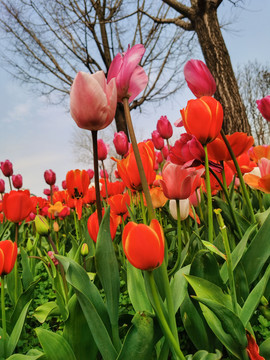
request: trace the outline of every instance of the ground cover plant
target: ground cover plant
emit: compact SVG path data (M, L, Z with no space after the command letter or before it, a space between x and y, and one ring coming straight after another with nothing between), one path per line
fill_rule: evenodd
M251 360L270 359L270 280L270 240L270 145L255 146L253 138L244 133L225 135L222 130L223 112L221 104L213 97L216 87L214 79L204 63L198 60L189 60L184 71L187 83L195 96L181 112L181 118L175 125L179 135L176 141L172 142L173 127L165 115L159 119L151 139L137 143L128 104L146 87L148 79L143 69L138 65L144 53L144 47L138 44L114 58L107 79L102 71L92 74L78 73L71 88L70 99L71 115L79 126L92 132L94 170L69 170L60 190L56 185L56 173L51 170L45 170L44 179L49 188L44 191L44 197L35 196L28 190L22 190L22 176L13 174L13 164L8 160L1 162L1 171L6 180L0 179L0 253L1 299L0 359L25 360L159 359L204 360L234 359ZM98 139L98 131L110 125L114 118L117 102L123 103L130 141L124 132L115 133L113 141L116 154L111 161L117 164L116 180L109 179L104 164L108 149L102 139ZM270 118L270 96L257 101L258 107L267 122Z

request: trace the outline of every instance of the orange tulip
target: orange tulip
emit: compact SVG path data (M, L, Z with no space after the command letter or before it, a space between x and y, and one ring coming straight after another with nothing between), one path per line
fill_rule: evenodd
M129 262L135 267L142 270L152 270L158 267L162 264L164 257L164 236L162 228L158 221L155 219L153 219L149 226L142 224L137 224L133 222L129 222L125 227L122 235L123 247L125 254Z
M132 146L130 148L129 155L125 158L121 160L116 159L112 158L117 162L117 168L119 175L127 187L134 190L142 190L142 186L140 177L135 157ZM143 166L148 184L150 185L154 182L156 174L154 170L155 162L155 155L154 146L151 140L146 142L142 142L138 144L138 146Z
M74 200L74 206L79 220L81 219L82 213L83 198L86 196L90 182L89 176L86 170L82 170L75 169L77 170L71 170L67 173L66 178L66 185L68 194L70 198Z
M5 194L3 200L3 211L7 219L12 222L17 223L21 222L27 218L30 213L33 209L32 200L31 202L30 196L30 192L27 190L23 190L25 191L20 190L16 191L13 190L8 193Z
M128 215L128 212L127 205L130 205L130 198L128 193L124 193L126 194L119 194L112 196L108 199L108 204L110 205L111 211L114 214L119 216L123 216L124 220Z
M254 167L256 167L256 163L253 161L251 161L249 155L246 153L244 153L237 157L237 161L238 163L242 174L248 173L253 170ZM231 159L230 161L227 161L227 165L232 169L235 174L237 173L234 163Z
M99 230L99 224L97 212L96 210L88 219L87 225L89 236L90 234L91 239L95 242L97 241L97 238ZM114 216L111 212L110 217L110 233L113 240L116 234L117 228L120 223L121 219L119 216ZM102 212L102 216L103 216L105 212L103 207Z
M251 187L262 191L266 193L270 193L270 159L263 158L258 161L261 176L259 176L252 174L246 174L244 175L244 179L245 183L249 185Z
M236 157L237 157L244 153L253 145L254 141L253 137L249 136L245 133L241 132L236 132L231 135L226 135L226 137ZM232 160L226 145L220 133L217 138L209 144L207 146L209 158L216 161L225 161Z
M258 146L252 147L248 152L250 158L256 162L258 162L258 160L264 157L265 158L270 159L270 145L260 145Z
M180 110L184 126L187 132L188 133L195 136L202 144L206 144L214 140L218 135L221 129L223 121L223 110L221 104L216 100L212 97L208 96L204 96L194 100L189 100L186 108L181 110Z
M3 240L5 241L0 241L0 276L4 275L9 274L12 270L16 261L17 255L17 244L12 242L11 240Z

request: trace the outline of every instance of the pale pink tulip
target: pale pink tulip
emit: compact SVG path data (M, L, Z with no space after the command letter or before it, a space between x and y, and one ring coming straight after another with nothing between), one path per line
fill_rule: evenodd
M211 96L215 93L216 89L216 84L214 79L211 73L205 64L200 60L196 60L192 59L185 64L184 71L184 75L188 86L194 95L198 98L205 96Z
M180 217L182 221L186 219L189 215L190 203L189 199L181 199L183 200L179 200L180 213ZM176 221L177 219L177 211L176 200L170 200L169 203L169 209L172 216Z
M107 84L103 71L99 71L94 74L90 74L83 72L79 72L76 76L72 85L70 95L70 111L72 117L80 128L95 131L103 129L107 127L113 121L115 114L117 102L117 91L115 83L113 79Z
M257 105L258 108L264 118L269 122L270 122L270 95L267 96L261 99L256 101Z
M116 55L111 64L108 73L108 83L111 79L116 78L117 94L117 101L121 103L124 97L129 98L129 102L133 101L138 94L145 89L148 81L148 77L142 67L138 65L141 59L144 54L145 50L144 45L138 44L130 48L123 54L119 53Z

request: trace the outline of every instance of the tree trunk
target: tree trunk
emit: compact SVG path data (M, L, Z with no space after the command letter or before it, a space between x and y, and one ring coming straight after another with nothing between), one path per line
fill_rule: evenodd
M224 116L223 129L227 135L236 132L245 132L250 135L251 131L248 121L244 105L240 95L238 85L234 73L228 51L223 38L217 16L217 11L215 7L211 7L211 2L208 4L209 8L199 11L192 20L192 24L197 34L198 38L205 60L207 66L215 79L217 86L217 90L214 97L223 104Z

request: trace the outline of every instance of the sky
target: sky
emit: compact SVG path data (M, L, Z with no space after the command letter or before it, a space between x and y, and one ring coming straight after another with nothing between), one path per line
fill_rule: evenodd
M13 164L14 174L21 174L23 178L23 188L29 189L32 193L41 196L47 186L43 175L45 170L50 169L56 172L57 179L56 183L61 189L61 183L65 178L67 171L78 168L82 169L91 167L77 162L74 148L71 143L76 126L69 113L67 107L50 105L45 97L38 97L11 77L12 76L0 68L0 162L9 159ZM256 60L263 64L269 63L270 55L269 39L270 29L269 15L270 11L270 0L254 0L244 1L245 9L240 9L232 12L228 6L228 0L225 0L219 10L219 19L225 18L235 22L223 34L231 59L234 68L241 64ZM180 117L180 109L186 106L186 102L193 96L187 87L172 101L167 101L158 106L155 104L139 113L135 112L133 121L138 140L145 139L151 137L151 133L156 127L156 123L160 116L167 115L172 124ZM8 191L8 184L6 180L6 190ZM1 172L0 178L4 178Z

